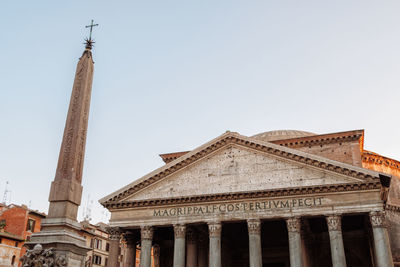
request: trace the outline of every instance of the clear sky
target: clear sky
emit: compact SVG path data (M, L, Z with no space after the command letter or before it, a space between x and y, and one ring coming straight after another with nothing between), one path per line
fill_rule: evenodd
M11 202L30 204L31 208L47 212L49 187L54 177L77 60L84 49L83 40L89 33L84 27L93 19L101 25L94 29L95 46L94 51L95 69L83 181L83 206L92 201L93 222L104 220L103 210L96 201L164 164L157 154L192 149L229 130L250 136L265 131L281 129L294 129L314 132L319 134L365 128L365 148L396 159L400 160L400 122L400 0L276 1L269 0L129 1L11 1L3 0L0 4L0 192L2 196L8 180Z

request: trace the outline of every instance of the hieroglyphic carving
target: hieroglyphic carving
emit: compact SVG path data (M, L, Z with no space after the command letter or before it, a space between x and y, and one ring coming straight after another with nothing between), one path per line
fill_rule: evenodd
M247 221L248 229L248 233L251 234L255 234L260 235L261 233L261 221L258 219L250 219Z
M208 224L209 234L210 237L220 237L221 235L222 226L220 222L213 222Z
M82 177L83 162L85 149L89 111L93 71L93 65L90 51L86 53L91 56L87 58L81 58L78 64L71 96L70 104L68 112L60 154L56 176L57 179L73 179L81 183Z
M329 231L341 231L341 215L329 215L331 216L327 216L326 219Z
M106 229L109 234L109 239L112 240L117 240L119 241L121 237L122 232L120 228L118 227L107 227Z
M175 238L185 238L186 230L186 226L181 224L176 224L178 225L174 225L174 232Z
M370 212L370 219L372 227L387 227L386 217L385 216L385 212L383 211L373 211L375 212Z
M149 226L142 226L141 229L141 239L144 240L152 240L153 238L153 234L154 232L153 227Z
M67 260L64 255L57 255L54 248L45 249L44 250L40 244L36 244L32 250L28 250L25 255L21 259L22 263L22 267L67 267Z
M301 230L301 219L298 217L291 217L293 218L289 218L286 220L288 232L295 232L299 233Z

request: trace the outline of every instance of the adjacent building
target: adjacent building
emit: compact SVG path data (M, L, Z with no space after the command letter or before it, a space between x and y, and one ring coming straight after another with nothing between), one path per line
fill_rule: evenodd
M26 248L24 247L24 243L30 240L31 233L40 232L41 222L46 216L45 214L38 211L29 209L26 205L18 205L12 204L7 206L2 204L0 207L0 266L10 266L14 267L21 266L20 258L25 254Z
M108 225L103 223L99 223L95 225L91 224L87 221L83 221L81 224L82 228L81 233L86 241L86 246L92 248L87 253L85 263L85 267L92 267L107 266L108 257L109 249L109 235L106 229Z
M316 134L302 131L282 130L261 133L250 137L229 131L190 151L165 154L161 155L166 164L100 200L101 204L111 212L110 227L110 252L107 266L117 267L120 240L122 236L132 244L140 244L140 267L170 267L174 266L187 267L239 267L356 266L400 266L400 162L364 149L364 130L358 130L325 134ZM137 256L136 246L129 246L125 256L129 259L125 266L133 267ZM151 251L156 251L152 259Z

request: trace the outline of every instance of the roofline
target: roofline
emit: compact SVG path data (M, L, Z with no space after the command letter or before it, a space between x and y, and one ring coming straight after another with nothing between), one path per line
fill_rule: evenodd
M349 140L349 139L344 137L351 137L350 140L354 139L360 139L360 151L364 150L363 149L364 141L364 132L363 128L358 130L355 130L323 134L286 139L280 139L269 141L268 142L284 146L291 147L300 147L312 145L312 146L319 145L322 143L331 143L345 141ZM165 163L168 163L190 152L191 151L183 151L179 152L174 152L161 154L159 155ZM250 138L262 141L261 139L255 138L252 136L248 138Z
M129 194L128 191L132 191L135 186L140 188L136 190L141 190L155 181L157 181L194 162L206 155L227 145L235 143L235 140L241 144L273 154L318 167L315 163L323 163L327 171L340 172L337 168L344 170L349 176L357 176L361 174L372 177L379 178L379 172L369 170L344 163L332 160L319 156L272 143L243 136L235 132L231 132L227 131L227 132L202 145L188 153L157 169L114 192L104 197L99 200L100 204L104 205L107 201L111 201L121 195L119 199L123 199L126 198L120 194Z

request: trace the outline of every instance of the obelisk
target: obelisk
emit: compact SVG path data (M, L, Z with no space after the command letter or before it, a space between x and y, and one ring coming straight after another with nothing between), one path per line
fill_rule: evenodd
M28 246L32 248L39 243L42 247L36 246L36 250L53 248L54 252L54 256L58 257L59 261L66 261L59 266L83 267L86 254L88 250L85 240L79 234L81 227L77 220L77 216L78 208L81 202L82 190L82 174L85 151L91 93L94 67L94 63L92 57L92 47L93 43L91 36L86 41L85 49L77 64L76 72L61 147L59 155L57 168L54 180L51 185L49 197L49 209L47 218L42 221L42 227L41 232L33 234Z

